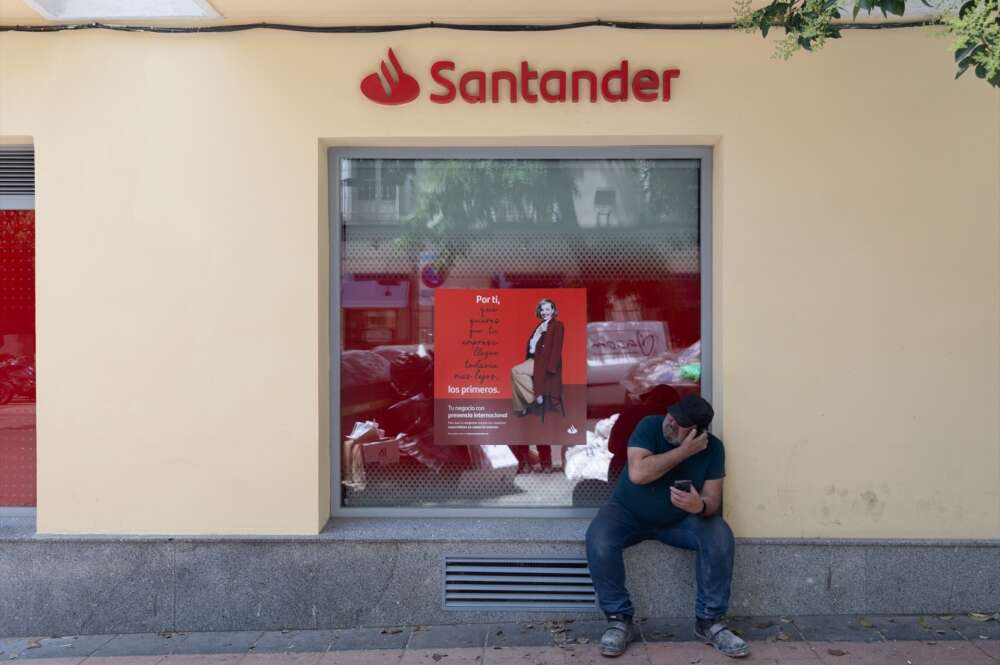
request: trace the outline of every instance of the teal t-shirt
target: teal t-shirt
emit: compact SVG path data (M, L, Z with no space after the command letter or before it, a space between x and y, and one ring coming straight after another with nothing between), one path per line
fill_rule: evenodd
M705 450L687 459L657 480L644 485L637 485L629 479L627 468L622 471L612 498L632 513L640 522L654 526L667 526L680 520L690 514L671 504L669 489L675 480L690 480L695 488L700 492L706 480L722 479L725 475L725 451L721 440L709 434L709 442ZM648 449L654 454L660 454L675 449L663 436L662 427L664 416L647 416L639 422L629 439L628 446Z

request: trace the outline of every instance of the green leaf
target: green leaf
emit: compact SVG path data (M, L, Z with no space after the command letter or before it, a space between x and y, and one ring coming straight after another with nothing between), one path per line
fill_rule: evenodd
M974 44L955 51L955 62L962 62L970 57L983 46L981 44Z

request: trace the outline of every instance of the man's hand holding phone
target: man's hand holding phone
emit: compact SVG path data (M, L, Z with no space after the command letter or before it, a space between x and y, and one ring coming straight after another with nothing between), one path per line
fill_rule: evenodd
M673 505L688 513L697 514L702 512L706 505L695 487L693 487L690 480L680 480L675 482L670 489L670 498Z
M703 451L707 448L708 442L708 436L707 432L698 428L692 428L679 446L686 456L690 457Z

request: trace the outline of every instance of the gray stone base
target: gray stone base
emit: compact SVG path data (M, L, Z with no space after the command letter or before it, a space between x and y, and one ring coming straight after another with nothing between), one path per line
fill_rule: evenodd
M443 556L584 557L583 540L587 519L483 520L350 519L337 521L320 536L295 538L174 538L50 537L34 535L29 529L0 530L0 635L108 634L171 631L235 631L504 622L567 618L594 619L599 613L474 612L445 610L442 606ZM750 616L855 614L949 614L996 610L1000 595L1000 541L891 541L740 539L730 614ZM655 543L644 543L627 551L629 581L640 616L691 617L694 599L693 555Z

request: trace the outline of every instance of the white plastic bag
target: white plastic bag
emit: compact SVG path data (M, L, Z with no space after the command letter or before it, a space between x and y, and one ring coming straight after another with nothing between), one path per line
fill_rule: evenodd
M575 446L568 449L566 455L565 473L567 478L571 480L596 479L607 482L609 467L613 455L604 447L589 445L585 446Z

